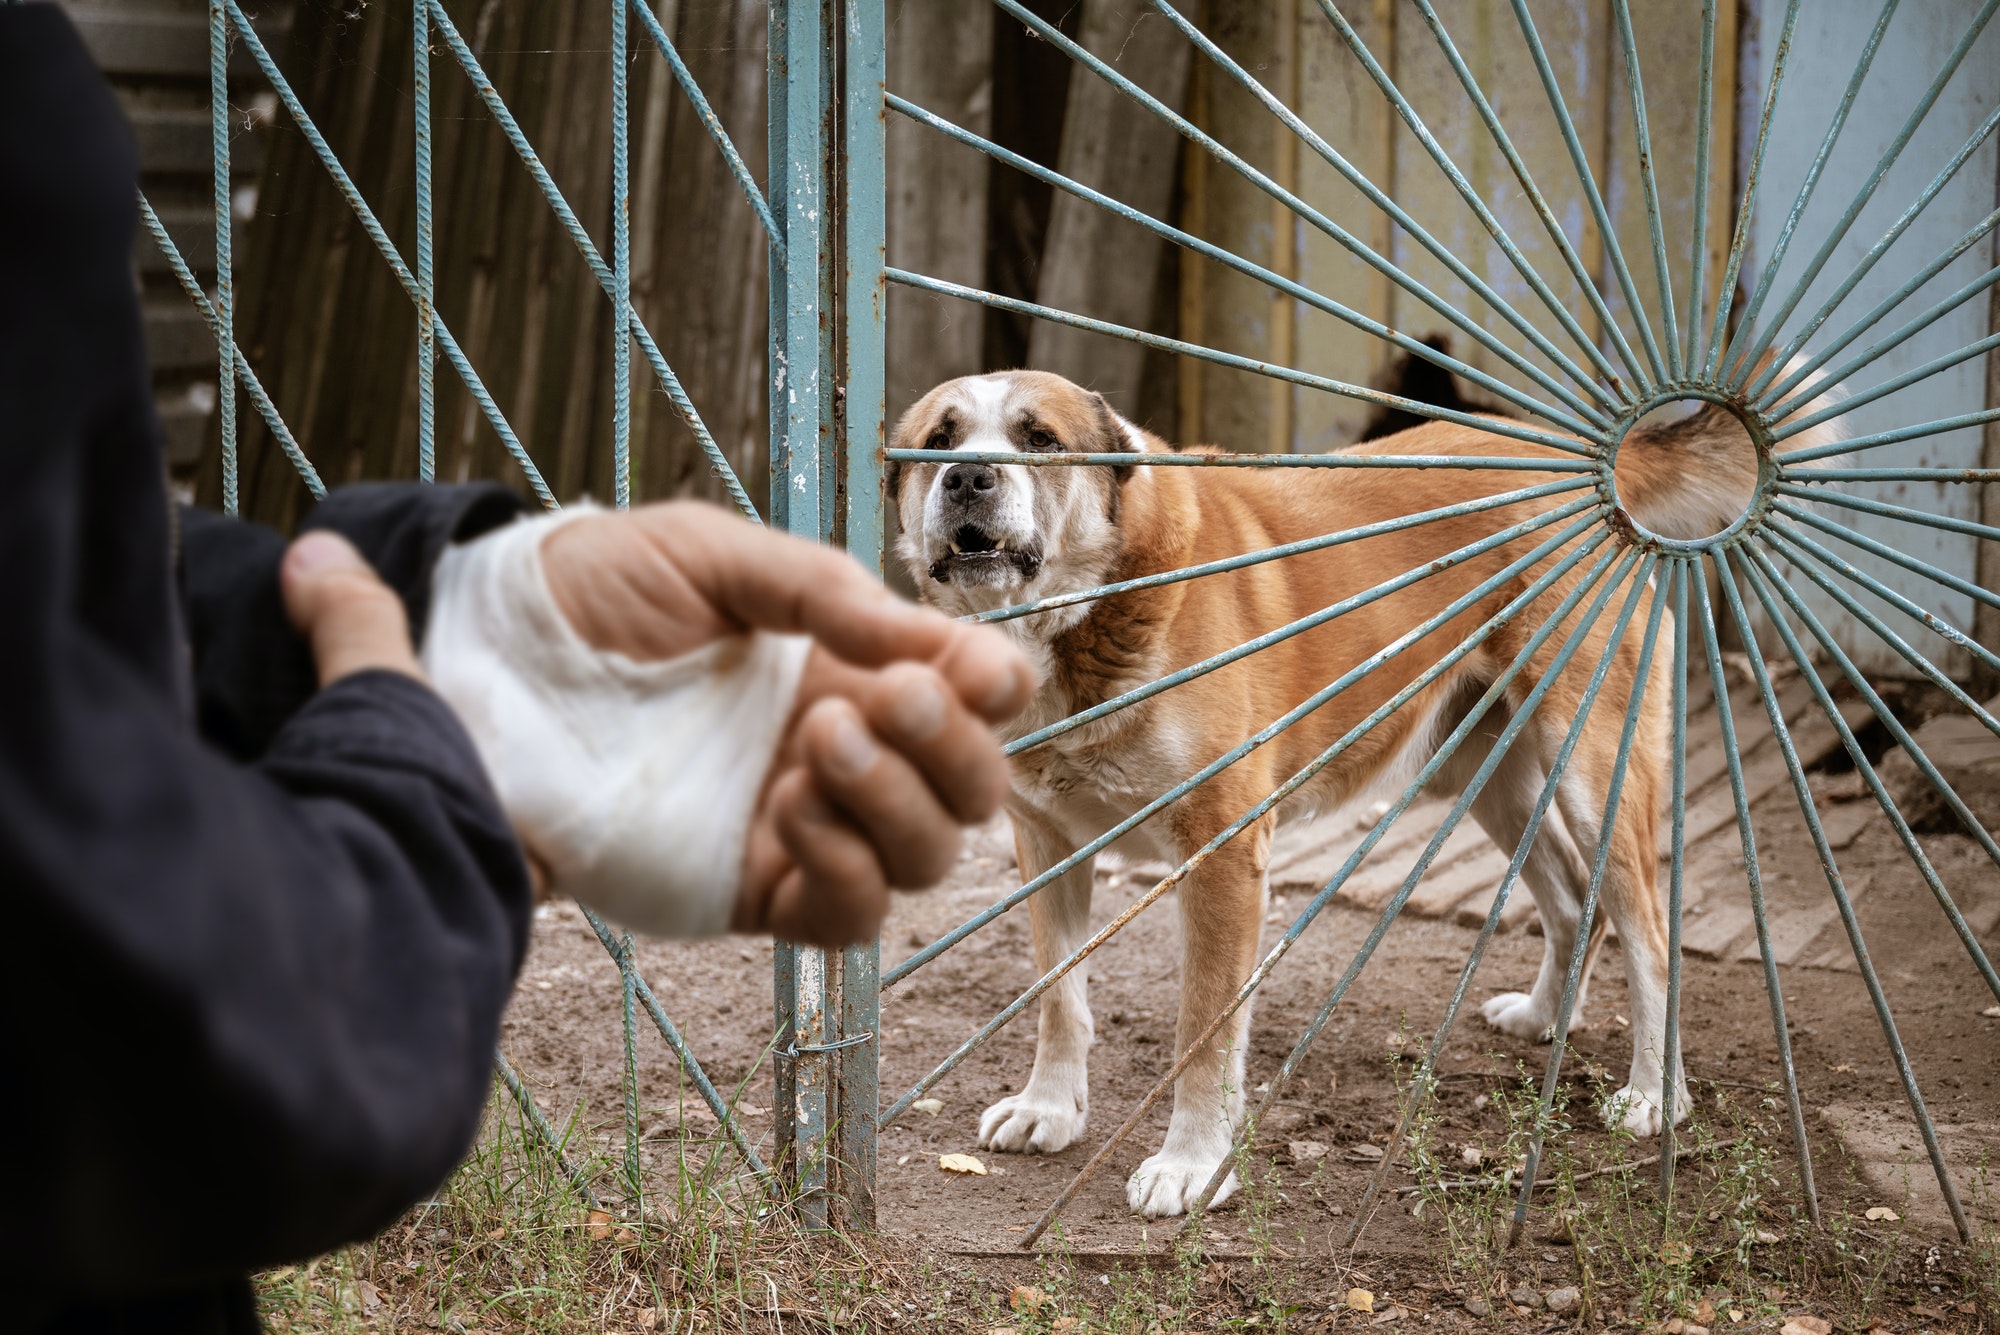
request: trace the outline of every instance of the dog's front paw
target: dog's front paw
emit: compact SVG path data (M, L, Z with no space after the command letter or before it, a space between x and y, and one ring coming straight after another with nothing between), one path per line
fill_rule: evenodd
M1055 1153L1071 1144L1082 1134L1088 1110L1072 1097L1048 1098L1030 1090L1001 1100L987 1109L981 1117L979 1143L983 1148L1012 1153Z
M1601 1109L1601 1115L1608 1128L1624 1131L1637 1138L1650 1138L1660 1136L1663 1126L1663 1095L1656 1093L1648 1093L1632 1085L1627 1085L1608 1098ZM1683 1086L1677 1105L1675 1119L1676 1126L1687 1119L1693 1098Z
M1484 1003L1481 1013L1489 1025L1511 1036L1533 1042L1548 1042L1552 1039L1553 1021L1529 994L1512 992L1496 995Z
M1149 1218L1183 1215L1194 1203L1228 1150L1226 1145L1222 1152L1214 1155L1185 1154L1163 1150L1145 1160L1128 1181L1128 1202L1132 1210ZM1231 1171L1210 1202L1211 1207L1227 1199L1237 1188L1237 1176Z

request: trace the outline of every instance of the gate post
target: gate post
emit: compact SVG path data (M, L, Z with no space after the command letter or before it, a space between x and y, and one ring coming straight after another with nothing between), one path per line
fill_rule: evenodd
M883 537L881 479L883 436L883 126L884 30L882 0L771 0L769 35L769 187L783 242L772 253L770 295L770 512L773 525L816 540L840 543L879 573ZM879 952L874 944L829 954L779 943L774 956L776 1130L780 1158L807 1226L873 1226Z

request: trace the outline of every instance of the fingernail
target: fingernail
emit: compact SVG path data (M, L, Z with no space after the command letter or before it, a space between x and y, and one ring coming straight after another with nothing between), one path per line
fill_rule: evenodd
M295 572L302 574L331 569L358 568L365 564L351 545L345 540L331 532L315 531L300 537L292 546L287 560Z
M864 726L852 716L843 716L835 723L828 754L829 766L837 776L850 779L859 778L873 768L880 754L879 748Z
M917 675L900 685L893 704L893 712L898 729L907 740L920 742L930 740L944 728L947 718L947 704L943 693L928 675Z

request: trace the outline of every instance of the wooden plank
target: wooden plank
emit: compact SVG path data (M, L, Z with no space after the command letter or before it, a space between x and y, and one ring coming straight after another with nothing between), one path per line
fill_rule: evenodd
M1162 242L1150 233L1068 193L1058 192L1052 202L1035 297L1040 304L1140 328L1169 327L1176 313L1159 308L1158 276ZM1058 171L1155 218L1165 218L1172 198L1179 139L1173 127L1101 79L1079 69L1070 80ZM1191 47L1165 20L1116 0L1085 0L1078 41L1177 111L1184 104ZM1113 407L1136 417L1144 350L1140 345L1038 320L1030 331L1028 365L1063 375L1104 395Z
M1810 903L1801 905L1780 905L1767 902L1769 934L1773 956L1780 965L1792 966L1830 929L1838 930L1839 913L1830 890L1821 882ZM1874 878L1870 872L1842 880L1851 902L1860 902ZM1737 947L1734 957L1738 962L1759 962L1762 957L1759 942L1753 937Z
M126 107L142 167L149 173L211 174L213 161L210 114L206 108L161 107L140 105ZM231 142L231 172L253 173L260 168L265 150L260 136L235 135Z
M103 72L114 77L206 79L209 71L208 21L205 13L141 9L131 4L112 9L64 5L91 55ZM289 12L254 16L252 22L260 37L275 51L289 24ZM240 42L230 52L231 77L249 76L258 71L253 57Z
M154 370L183 370L201 368L213 374L219 369L219 355L215 337L197 310L188 301L146 302L143 310L144 330L148 359Z
M989 158L892 112L888 117L887 248L890 265L958 283L985 287ZM989 137L992 123L994 14L982 5L944 5L907 0L890 10L888 85L901 96L974 133ZM950 299L891 284L887 312L888 413L892 421L933 386L948 378L981 372L983 325L976 311Z

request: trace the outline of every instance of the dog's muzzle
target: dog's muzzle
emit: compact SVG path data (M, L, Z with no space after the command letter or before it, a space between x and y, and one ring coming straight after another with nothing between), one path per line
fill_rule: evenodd
M994 583L1004 569L1017 569L1024 579L1032 579L1041 567L1040 551L994 531L992 518L1002 478L993 467L980 463L961 463L948 468L942 478L943 505L938 520L940 527L949 527L945 551L930 565L929 573L936 582L949 583L961 575L970 583Z

